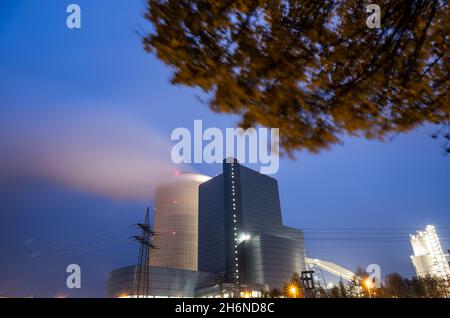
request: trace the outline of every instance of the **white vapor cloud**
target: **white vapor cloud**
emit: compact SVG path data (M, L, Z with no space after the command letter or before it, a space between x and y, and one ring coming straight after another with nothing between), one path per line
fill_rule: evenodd
M32 114L0 119L0 184L13 180L31 178L41 179L57 183L83 191L118 199L147 200L151 199L156 185L167 178L176 169L170 158L170 138L164 138L139 119L111 111L96 111L89 112L54 112L50 115L34 116Z

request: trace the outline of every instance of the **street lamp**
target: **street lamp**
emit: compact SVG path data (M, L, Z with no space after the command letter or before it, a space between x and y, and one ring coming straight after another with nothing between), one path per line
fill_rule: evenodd
M367 289L369 294L369 298L372 298L371 291L371 290L373 287L373 283L371 279L367 278L364 282L364 286L365 285Z
M293 298L296 298L297 288L295 286L291 286L290 289L291 294L292 292Z

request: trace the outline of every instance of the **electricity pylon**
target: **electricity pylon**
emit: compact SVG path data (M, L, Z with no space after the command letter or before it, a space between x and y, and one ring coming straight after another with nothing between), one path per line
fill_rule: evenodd
M146 298L149 294L149 278L150 264L149 266L150 249L153 249L152 240L154 233L151 229L149 221L149 208L147 208L145 219L144 223L135 224L136 229L141 230L141 235L137 235L132 237L132 239L140 243L140 247L138 263L136 268L134 280L133 284L134 288L134 295L138 298L142 297Z

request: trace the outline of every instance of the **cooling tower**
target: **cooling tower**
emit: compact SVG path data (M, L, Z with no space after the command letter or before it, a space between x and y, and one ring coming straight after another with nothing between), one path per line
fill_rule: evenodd
M155 235L153 241L154 248L150 254L150 266L165 267L197 271L198 265L198 197L199 185L211 178L203 175L192 173L181 173L168 179L165 183L157 187L155 198L154 227Z

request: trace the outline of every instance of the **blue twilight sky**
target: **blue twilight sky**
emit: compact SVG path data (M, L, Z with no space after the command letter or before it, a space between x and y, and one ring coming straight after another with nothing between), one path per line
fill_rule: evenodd
M130 225L142 220L146 205L152 205L152 187L174 168L170 164L170 134L175 127L193 128L194 119L202 119L204 127L234 127L237 117L215 114L197 99L198 91L169 84L171 70L142 49L136 30L150 29L142 18L145 0L20 0L2 0L0 4L0 295L27 296L53 296L57 295L102 297L108 272L115 268L131 264L137 260L137 245L128 239L133 232ZM373 263L381 264L383 273L396 271L410 277L414 272L409 259L411 251L407 235L431 223L438 227L444 248L450 248L450 163L438 143L429 138L431 128L424 128L384 143L359 139L345 139L345 143L318 155L299 153L296 160L282 159L279 172L275 176L279 183L284 224L305 230L306 245L310 256L334 261L351 269ZM73 262L82 267L82 289L74 291L65 288L65 267ZM66 6L74 2L82 7L82 30L66 29ZM220 173L221 166L196 164L186 168L212 175Z

